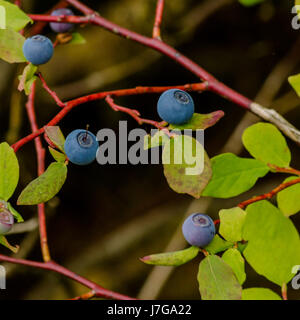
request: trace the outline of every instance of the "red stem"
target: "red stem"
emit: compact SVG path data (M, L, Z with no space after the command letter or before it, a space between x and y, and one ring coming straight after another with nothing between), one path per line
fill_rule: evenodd
M275 195L281 191L293 185L300 183L300 178L298 178L291 181L287 182L281 184L270 192L259 196L257 196L251 199L242 202L237 206L243 209L250 204L254 203L255 202L267 199L270 199Z
M204 81L206 81L209 90L218 94L244 108L249 110L252 101L220 82L209 73L197 64L170 46L160 40L147 37L122 27L107 20L99 15L91 9L76 0L65 0L84 13L87 17L65 16L56 17L41 15L31 15L31 18L36 21L68 22L73 23L91 23L102 27L109 31L153 49L167 56L178 63Z
M45 208L44 203L40 203L42 204L38 204L39 227L40 235L40 239L41 247L43 258L45 262L50 261L50 255L47 238L46 223L45 212ZM34 102L36 86L36 82L34 82L31 87L31 91L29 95L28 100L26 104L26 108L32 131L35 132L38 128L36 120L35 112L34 107ZM38 171L38 175L40 175L44 172L45 168L45 150L42 145L40 137L39 136L35 138L35 147L37 155Z
M38 262L29 260L19 259L14 258L2 255L0 255L0 261L3 261L11 263L23 265L32 267L52 271L61 274L87 287L91 289L95 292L95 296L109 299L124 300L136 300L128 296L124 295L108 290L93 282L65 268L58 264L53 261L44 262Z
M75 107L81 104L91 101L103 99L109 96L113 96L118 97L123 96L136 95L150 93L161 93L167 90L172 88L176 88L188 91L204 91L206 88L206 83L198 83L194 84L188 84L179 86L157 87L138 87L130 89L126 89L109 91L97 93L81 97L67 102L65 107L49 122L44 126L55 126L59 122ZM11 146L16 152L25 144L31 141L38 136L45 132L44 127L39 129L18 141Z
M157 0L157 2L155 18L154 24L152 37L156 39L161 40L161 32L160 28L162 21L163 12L164 6L164 0Z
M62 108L66 106L66 104L61 101L55 92L50 89L47 84L41 73L39 71L38 76L40 79L44 88L51 96L55 101L58 106L62 107Z

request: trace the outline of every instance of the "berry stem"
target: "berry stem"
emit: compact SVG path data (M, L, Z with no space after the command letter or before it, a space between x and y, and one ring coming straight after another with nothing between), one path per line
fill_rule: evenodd
M277 187L268 193L254 197L251 199L244 201L237 205L241 208L242 209L255 202L267 199L270 199L275 195L281 191L293 185L300 183L300 178L298 178L291 181L286 182L281 184Z
M152 37L155 39L161 40L161 32L160 28L161 26L163 13L164 5L164 0L157 0L157 2L155 18L153 29Z
M46 224L45 211L45 207L44 203L38 204L39 229L40 233L40 239L42 255L45 262L51 261L50 255L47 238ZM38 130L36 119L34 106L34 102L36 86L36 81L34 81L31 87L31 89L26 106L26 110L30 122L32 132ZM35 147L37 155L38 171L38 175L41 175L45 170L45 150L42 145L40 137L39 136L35 138Z
M97 100L104 99L108 96L113 96L117 97L143 94L152 93L161 93L169 89L175 88L184 90L189 91L206 91L206 83L195 83L193 84L189 84L176 86L158 87L139 87L128 89L124 89L111 91L107 91L93 94L74 99L67 102L65 107L49 122L43 127L14 143L11 147L17 152L22 146L36 138L38 136L44 133L45 131L44 127L49 126L54 126L58 124L73 108L84 103L91 101Z

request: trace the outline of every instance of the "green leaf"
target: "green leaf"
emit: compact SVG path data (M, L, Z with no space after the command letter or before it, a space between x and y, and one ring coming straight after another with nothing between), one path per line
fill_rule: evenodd
M211 254L215 254L227 250L225 249L231 248L234 244L234 243L226 241L219 236L220 235L215 235L215 236L213 239L204 249Z
M37 67L30 63L24 69L23 74L18 77L20 82L19 83L18 90L21 91L25 90L26 95L29 95L31 88L32 85L37 78L37 77L35 74L37 70Z
M280 210L267 201L263 200L249 205L246 210L247 214L243 230L243 238L249 242L243 253L247 261L257 273L261 274L271 281L281 286L284 283L288 283L293 277L292 268L296 265L300 265L300 244L299 235L291 220L284 216Z
M290 216L300 211L300 183L293 185L281 191L277 194L277 201L279 209L283 212L285 216ZM291 181L295 179L299 179L299 176L292 176L284 180L284 183Z
M0 58L10 63L16 63L25 62L26 58L24 57L22 49L25 38L19 33L11 29L7 28L8 29L0 29Z
M79 33L78 32L74 32L73 34L72 32L72 40L68 43L71 44L85 44L86 42L85 38Z
M188 248L187 249L178 251L172 252L163 253L146 256L140 259L143 262L147 264L153 265L168 266L179 266L184 264L195 258L198 254L199 250L199 248L194 246L192 246Z
M171 139L161 130L158 130L153 136L149 135L145 135L144 140L144 150L148 150L148 149L164 145Z
M296 92L299 97L300 97L300 74L298 74L296 75L290 76L288 79L288 80L290 84Z
M212 169L212 177L202 194L204 196L209 196L219 198L228 198L236 196L248 190L254 186L258 178L265 176L268 173L269 169L264 163L254 159L250 159L240 158L231 153L223 153L211 159Z
M63 152L64 152L64 146L65 140L64 136L59 127L60 126L48 126L46 127L45 128L45 133L46 133L48 137L55 146Z
M19 180L19 166L17 158L13 149L5 142L0 144L0 198L6 201L11 197L14 192Z
M245 282L246 278L245 267L245 263L244 259L241 254L237 249L233 248L226 250L225 252L222 256L222 259L231 267L235 274L238 280L241 285Z
M194 113L191 119L188 123L182 125L178 125L170 124L169 127L170 130L182 130L186 129L195 130L206 129L214 125L224 116L224 112L220 110L208 114L204 114Z
M220 220L220 226L219 233L227 240L233 242L241 241L242 239L242 230L243 226L246 216L246 212L240 208L239 207L235 207L235 208L228 209L224 209L219 212Z
M192 137L184 135L181 135L169 140L165 145L163 151L162 158L164 166L164 174L167 179L169 185L176 193L186 193L196 198L200 197L201 193L207 184L211 177L211 168L210 161L204 149L200 143Z
M59 192L63 185L66 179L67 173L67 168L65 164L59 162L55 162L50 164L50 165L44 173L27 185L20 195L17 202L18 205L35 205L40 203L44 203L52 198Z
M249 127L244 131L242 138L244 146L253 157L267 164L275 165L281 167L288 167L290 163L291 159L291 154L285 139L279 130L273 124L260 122Z
M265 0L238 0L240 3L241 4L247 7L255 6L256 5L263 2Z
M229 265L224 262L220 257L213 255L207 257L200 262L198 275L199 289L202 300L241 300L242 289L237 279Z
M16 218L18 223L23 222L24 220L20 213L15 210L9 202L7 203L8 209L15 218Z
M48 146L50 152L54 159L58 162L63 162L63 164L66 160L67 159L65 154L58 151L49 146L49 148Z
M5 11L6 24L6 28L9 28L14 30L15 31L19 31L25 27L29 22L33 22L19 7L7 1L0 0L0 6L4 7Z
M15 253L17 253L19 249L19 246L12 246L7 240L5 236L1 235L0 236L0 244L4 246L10 250Z
M242 292L242 300L282 300L276 293L269 289L265 288L247 288L249 289L244 289Z

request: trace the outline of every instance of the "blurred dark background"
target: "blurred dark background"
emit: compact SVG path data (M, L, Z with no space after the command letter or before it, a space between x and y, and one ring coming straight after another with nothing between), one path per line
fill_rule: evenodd
M170 189L164 177L162 165L111 165L101 166L96 163L86 167L69 164L68 179L58 196L47 203L46 207L50 248L54 260L110 289L129 295L145 298L172 299L200 299L196 277L201 257L175 270L171 268L153 268L142 263L138 258L148 254L184 248L185 244L180 233L180 224L186 214L196 210L205 212L216 219L220 208L229 208L253 195L269 191L287 176L271 174L254 189L238 197L228 200L193 199L186 195L177 194ZM166 0L162 29L163 39L191 58L234 89L265 105L274 107L296 126L300 127L299 99L287 82L287 76L300 72L299 33L291 27L293 1L279 0L268 0L254 7L246 8L240 5L237 0ZM198 82L197 78L169 59L140 45L121 38L95 26L75 27L87 40L86 44L58 46L52 60L40 69L49 85L65 100L98 91L133 87L143 85L174 85ZM8 273L7 290L0 292L0 299L66 299L88 291L84 287L53 273L18 266L6 265ZM210 157L226 150L248 156L241 146L240 135L232 136L238 126L243 128L260 119L245 114L244 110L211 93L193 94L197 112L206 113L221 109L225 111L225 117L216 125L205 132L205 147ZM16 78L22 71L23 66L10 65L0 60L1 140L12 143L30 132L24 106L26 98L16 90ZM105 17L125 27L147 35L151 35L156 3L154 0L83 1L100 12ZM67 115L59 125L66 136L72 130L90 125L90 130L95 133L102 128L111 128L118 132L118 120L127 120L130 128L134 128L138 125L126 115L112 111L103 100L80 105ZM20 244L21 248L17 256L37 260L41 259L38 234L36 227L36 207L18 207L32 231L12 234L9 239L12 244ZM36 176L36 157L33 143L29 143L18 152L21 172L21 179L12 204L22 189ZM157 95L117 98L116 103L140 110L144 118L159 120L156 111ZM43 126L58 112L58 108L38 83L36 106L39 126ZM244 287L268 287L279 293L280 288L258 275L247 265L248 277ZM23 9L29 13L44 13L54 5L56 1L25 0ZM299 169L300 148L289 140L293 156L293 166ZM289 299L300 299L300 292L289 288ZM53 40L55 36L47 26L43 32ZM296 215L291 218L300 229L300 217ZM8 250L1 246L0 253L9 254ZM48 153L47 164L52 160Z

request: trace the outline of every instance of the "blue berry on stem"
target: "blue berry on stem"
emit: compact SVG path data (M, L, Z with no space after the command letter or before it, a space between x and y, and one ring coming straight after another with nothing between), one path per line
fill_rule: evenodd
M192 97L186 92L182 90L176 89L171 89L162 93L158 101L157 108L158 113L161 118L165 121L171 124L183 124L187 122L192 118L194 111L194 103Z
M208 245L213 239L215 235L215 226L213 220L208 216L204 214L198 213L194 213L187 218L183 223L182 230L184 237L189 244L200 247L204 247Z
M50 39L42 35L36 35L34 36L26 39L23 46L23 51L24 55L28 61L35 65L39 65L47 63L51 58L54 50L53 45Z
M85 165L89 164L95 160L98 147L98 143L94 134L89 131L82 129L78 129L71 132L67 137L64 146L65 152L70 162L79 165Z
M65 33L70 32L73 28L73 24L69 23L61 22L63 23L55 22L51 22L50 25L51 28L54 32L59 33ZM74 14L72 10L67 8L59 8L61 9L54 10L51 14L51 16L73 16Z

